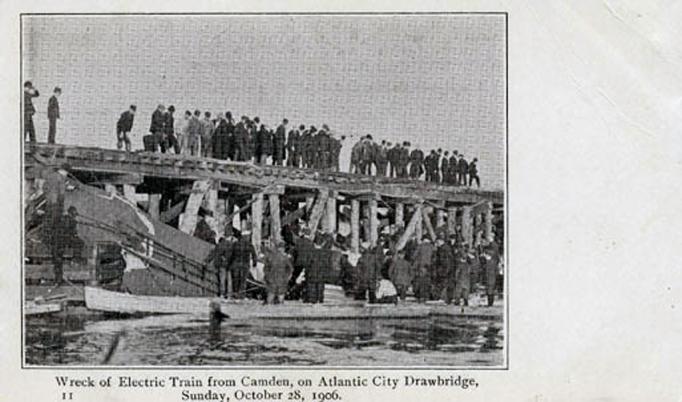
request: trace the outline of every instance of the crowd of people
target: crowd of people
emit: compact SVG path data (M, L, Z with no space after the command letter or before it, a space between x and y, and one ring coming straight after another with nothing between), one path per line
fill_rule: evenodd
M181 118L176 119L174 106L165 107L161 103L152 114L149 133L143 137L144 151L167 153L166 152L236 161L252 161L258 164L282 165L332 171L340 171L340 154L345 136L337 136L325 123L319 129L313 125L307 127L302 124L297 127L290 127L286 118L275 128L270 127L255 117L242 116L237 122L230 111L213 115L210 111L186 110ZM480 178L478 174L477 157L467 161L464 155L455 150L431 149L428 154L417 147L411 148L411 142L375 142L368 133L352 146L349 172L384 177L420 179L431 182L459 186L480 186ZM117 148L131 152L131 134L137 109L136 104L121 114L116 124ZM29 80L24 85L24 135L31 143L36 141L33 117L35 110L32 99L39 96L39 92ZM63 91L56 86L48 103L48 143L55 144L57 129L57 121L60 117L58 98Z
M314 126L301 125L290 129L288 120L284 119L275 129L270 128L257 117L242 116L239 122L235 122L230 111L212 116L211 112L185 111L184 116L176 122L174 115L174 106L159 105L152 115L149 133L144 139L144 150L154 152L169 152L238 161L253 161L259 164L281 165L336 171L340 171L339 158L345 136L337 137L324 123L319 130ZM393 144L384 140L379 143L375 142L371 135L367 133L352 148L349 172L384 177L423 179L427 181L457 186L481 186L476 157L467 162L464 155L455 150L451 154L447 151L433 149L426 156L420 148L411 149L410 141ZM117 125L118 147L126 146L126 150L130 149L130 134L136 107L132 106L122 114Z
M235 234L232 230L226 231L209 258L219 275L220 292L223 297L256 297L247 285L251 269L260 261L263 265L265 294L261 296L266 303L278 304L285 299L299 299L308 303L324 303L325 284L340 285L347 296L372 303L398 303L412 297L418 302L441 300L447 304L468 305L472 292L479 287L484 288L488 306L492 306L501 286L500 274L501 246L494 240L481 242L474 247L455 234L448 236L441 230L435 243L427 236L420 240L412 239L401 250L396 247L401 231L391 235L383 235L375 247L364 244L359 255L348 252L333 236L322 234L313 241L309 239L306 229L285 228L283 240L276 245L264 240L260 256L255 250L248 231ZM202 219L194 235L214 243L216 235ZM227 276L231 277L232 289L228 288Z
M189 155L236 161L252 161L259 164L312 168L323 170L338 171L341 143L346 137L337 139L327 125L323 124L319 130L314 126L307 127L303 125L291 128L286 118L275 128L270 127L261 121L259 117L242 116L237 122L229 111L215 115L208 111L185 111L183 117L176 120L174 106L159 105L152 115L149 133L143 139L145 151ZM131 104L130 109L121 114L117 124L117 142L119 150L125 145L126 150L130 150L130 135L137 106Z
M382 139L381 144L374 141L369 133L361 139L352 147L350 172L385 177L420 179L423 176L426 181L457 186L472 186L474 182L480 188L480 180L477 167L478 159L474 158L468 163L464 155L455 150L451 154L441 149L433 149L426 156L420 148L411 149L411 143L406 141L401 143L397 141L395 145Z

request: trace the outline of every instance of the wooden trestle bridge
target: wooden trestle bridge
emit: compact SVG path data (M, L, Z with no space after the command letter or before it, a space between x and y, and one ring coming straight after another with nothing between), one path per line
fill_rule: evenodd
M24 192L27 196L40 182L40 168L47 163L54 166L65 166L79 181L120 195L140 205L151 218L168 224L191 235L196 227L200 207L213 215L206 220L220 236L223 232L225 225L239 215L244 218L236 220L250 229L254 247L259 248L263 239L280 240L282 226L300 218L306 219L310 237L314 238L319 231L335 234L341 220L350 225L350 249L358 253L362 241L375 245L382 231L404 229L397 247L401 247L415 234L419 240L424 232L435 239L437 230L446 230L450 233L460 230L463 238L471 244L491 236L494 216L502 216L504 196L501 190L474 189L413 180L369 176L309 169L254 164L180 155L142 152L129 153L107 149L64 145L26 144L24 155Z

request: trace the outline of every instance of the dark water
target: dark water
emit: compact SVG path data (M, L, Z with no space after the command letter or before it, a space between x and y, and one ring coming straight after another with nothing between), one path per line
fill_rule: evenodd
M226 321L218 325L211 325L208 321L188 316L160 316L132 319L115 319L90 316L69 315L63 317L31 318L26 321L26 363L30 365L97 365L105 363L106 356L111 355L106 364L141 366L209 365L213 366L322 365L346 366L363 365L391 366L410 365L498 366L503 364L503 335L502 322L459 318L438 318L399 320L343 320L321 321L269 320Z

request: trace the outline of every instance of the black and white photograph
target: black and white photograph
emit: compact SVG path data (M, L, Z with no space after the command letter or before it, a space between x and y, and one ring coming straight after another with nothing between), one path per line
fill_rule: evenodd
M22 278L23 367L289 367L506 369L508 365L508 296L507 221L507 87L507 12L393 13L25 14L21 15Z

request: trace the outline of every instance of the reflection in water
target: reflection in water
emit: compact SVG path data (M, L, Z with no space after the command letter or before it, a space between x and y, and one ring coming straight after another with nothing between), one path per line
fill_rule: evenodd
M71 315L63 318L34 318L26 320L26 363L40 365L98 365L105 361L112 365L379 365L387 366L416 365L498 366L502 364L502 322L446 317L404 320L331 320L327 321L261 320L238 321L214 319L207 321L185 316L159 316L140 319L116 320ZM118 343L109 360L104 359L111 350L112 341Z

